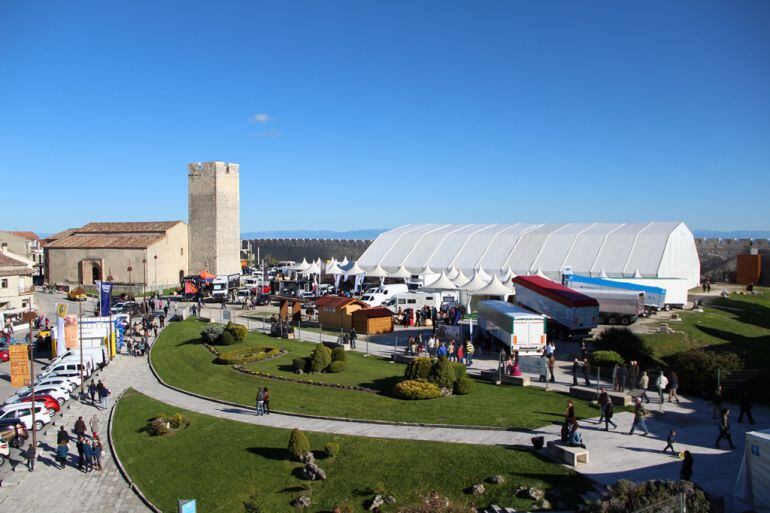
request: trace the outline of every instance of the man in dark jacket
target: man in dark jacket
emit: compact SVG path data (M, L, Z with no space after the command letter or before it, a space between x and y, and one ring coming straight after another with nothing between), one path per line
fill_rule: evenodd
M349 335L350 347L350 349L354 349L356 348L356 344L357 336L355 328L351 328Z
M726 439L729 443L731 449L736 449L732 441L730 428L729 423L729 414L730 410L726 408L722 410L719 427L719 434L716 440L715 445L716 448L719 448L721 439Z
M78 470L83 471L85 462L84 453L84 439L82 436L78 436L76 444L76 448L78 453Z
M744 415L746 415L750 424L755 424L751 411L752 407L751 395L748 389L747 389L742 392L740 403L740 410L738 420L739 423L742 423Z

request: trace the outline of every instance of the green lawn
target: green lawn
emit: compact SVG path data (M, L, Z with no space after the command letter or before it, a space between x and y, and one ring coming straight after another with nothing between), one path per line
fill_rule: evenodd
M425 401L406 401L379 394L276 381L238 373L227 366L213 364L214 356L199 343L199 332L205 324L192 319L181 322L170 323L161 334L152 351L151 358L156 370L169 384L198 393L246 405L253 405L258 386L268 386L271 392L271 406L277 410L351 418L415 422L500 426L518 429L530 429L561 421L567 399L566 395L533 387L498 386L478 380L473 394ZM405 366L377 359L350 354L350 367L344 373L327 375L311 375L311 379L323 379L356 384L385 391L403 375ZM251 332L245 344L283 346L295 354L309 354L313 344L271 338ZM285 373L285 366L290 365L292 356L287 355L258 365ZM579 417L593 417L598 412L583 401L576 401L576 412Z
M680 313L683 322L670 322L668 327L684 333L678 334L659 334L643 335L659 361L664 362L669 357L679 353L707 346L721 346L743 355L748 368L770 368L770 288L757 289L763 294L758 296L751 296L732 294L727 299L719 298L701 312L684 311Z
M190 426L180 432L160 437L152 437L141 430L147 420L161 413L175 414L178 410L129 389L118 403L113 428L117 451L128 472L148 498L167 513L176 512L178 498L196 498L199 511L210 513L236 513L244 511L243 502L255 495L263 513L292 511L289 501L311 488L312 505L306 512L328 512L347 498L358 513L365 511L364 503L373 496L375 488L397 497L398 505L386 507L383 511L394 511L399 506L417 502L422 495L434 490L467 505L475 498L464 492L466 488L492 475L502 474L506 481L500 485L486 484L487 492L476 500L479 505L493 503L526 511L530 504L513 496L515 488L522 485L558 490L564 502L560 509L575 510L578 495L589 489L586 480L569 469L542 459L528 450L500 447L365 438L339 435L307 433L319 465L327 471L328 480L310 483L295 476L300 464L287 459L288 430L256 426L183 411L190 420ZM339 443L341 450L335 458L325 458L320 450L329 442Z

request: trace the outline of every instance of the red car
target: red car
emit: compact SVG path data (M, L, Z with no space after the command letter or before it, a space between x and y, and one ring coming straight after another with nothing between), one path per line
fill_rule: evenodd
M2 346L4 347L0 347L0 362L5 362L9 361L10 358L9 353L9 348L6 346Z
M41 395L35 394L34 398L35 402L43 403L51 416L52 418L55 414L55 413L60 411L60 405L58 401L49 395ZM31 402L33 398L33 395L28 395L23 398L18 401L20 402Z

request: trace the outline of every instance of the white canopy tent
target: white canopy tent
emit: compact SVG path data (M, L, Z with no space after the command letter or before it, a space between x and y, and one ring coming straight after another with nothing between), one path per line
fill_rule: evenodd
M481 289L490 283L490 278L482 270L478 270L468 282L463 285L459 287L460 290L472 292Z
M293 271L299 272L303 272L311 266L311 263L310 265L304 257L302 262L291 267L290 269Z
M468 293L471 295L496 296L502 296L506 297L513 294L515 289L505 284L495 275L490 282L484 287L477 290L473 290Z
M770 513L770 429L747 432L745 450L733 491L733 502L731 510L736 512L751 511L758 513Z
M338 262L333 259L330 263L326 265L324 272L325 274L334 275L341 275L345 273L339 266Z
M402 265L403 266L399 267L395 272L390 273L390 277L393 278L400 278L405 280L411 277L412 274Z
M367 271L365 276L380 278L380 285L384 284L384 279L391 275L386 271L378 264L372 271Z
M452 278L455 283L458 287L460 287L464 285L470 281L470 278L467 277L462 271L463 270L459 270L458 275L453 278Z
M453 290L457 289L457 285L448 277L446 271L442 271L442 272L438 279L424 286L424 288L428 289L443 290Z

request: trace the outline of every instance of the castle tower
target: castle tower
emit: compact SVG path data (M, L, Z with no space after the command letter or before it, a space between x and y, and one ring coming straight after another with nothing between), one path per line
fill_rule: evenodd
M239 173L239 164L215 161L188 164L189 268L190 273L198 273L205 270L217 275L235 274L241 272L240 257Z

